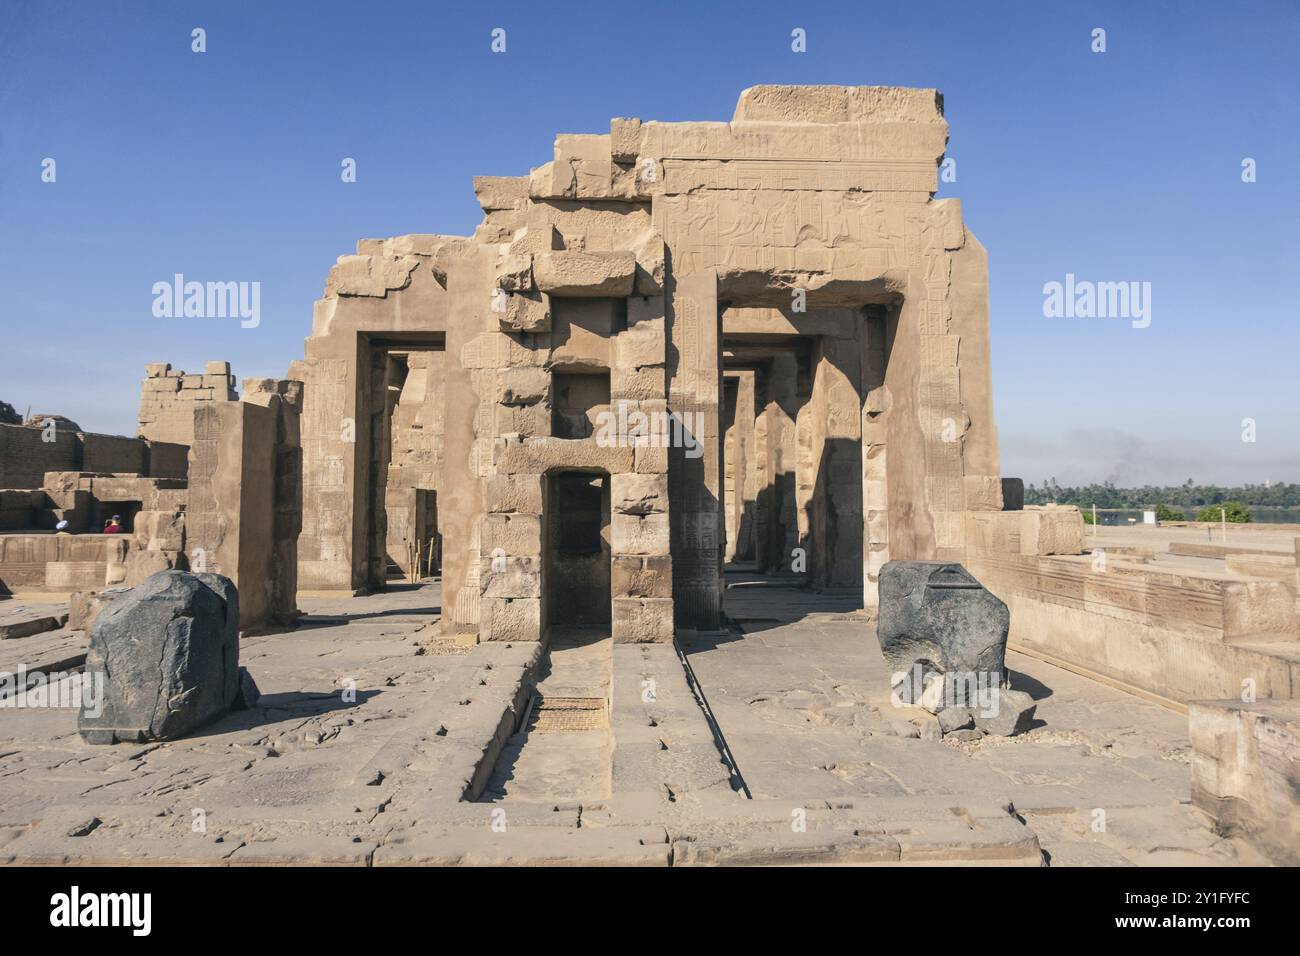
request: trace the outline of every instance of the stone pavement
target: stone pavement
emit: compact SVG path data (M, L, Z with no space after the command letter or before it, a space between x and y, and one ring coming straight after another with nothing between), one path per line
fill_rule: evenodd
M891 705L885 665L870 627L830 599L787 588L758 586L737 575L741 585L727 590L727 608L741 632L682 641L753 795L798 801L814 798L949 796L1008 802L1038 836L1047 859L1054 864L1221 865L1266 863L1247 843L1215 837L1203 815L1191 806L1187 717L1013 651L1007 655L1012 687L1029 693L1038 704L1031 732L1014 738L986 737L962 744L951 738L919 740L931 718L925 712Z
M440 590L436 582L364 597L304 598L304 627L244 639L240 656L264 692L257 708L225 717L191 737L162 744L89 746L77 736L74 709L0 708L0 862L282 864L291 862L356 865L593 863L642 865L961 862L1023 864L1263 863L1246 844L1217 838L1189 805L1186 718L1025 657L1012 656L1013 683L1039 699L1039 723L1026 737L962 743L920 738L923 712L892 708L874 635L850 600L761 585L729 589L727 607L737 626L718 635L684 634L680 640L689 671L672 645L613 645L606 634L558 634L548 654L536 643L462 644L439 636Z
M0 669L2 673L16 674L20 665L31 671L67 671L80 666L84 659L89 637L84 632L72 630L65 625L48 627L50 617L56 622L66 622L69 607L62 595L37 595L42 600L32 600L26 595L0 601L0 639ZM24 626L46 621L39 628Z
M612 746L608 715L611 690L613 641L609 635L590 631L568 631L552 635L549 650L523 724L507 743L482 801L548 801L588 803L610 797Z

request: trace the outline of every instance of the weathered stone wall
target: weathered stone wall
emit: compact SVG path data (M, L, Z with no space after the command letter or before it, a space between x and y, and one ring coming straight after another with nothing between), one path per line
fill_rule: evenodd
M0 530L11 532L0 536L0 590L17 588L53 591L97 590L106 586L137 583L154 570L183 566L184 512L188 492L183 481L127 475L98 475L75 472L50 472L43 489L0 492ZM100 534L104 519L116 511L123 515L128 531L114 535ZM68 534L50 534L59 519L69 520ZM32 528L44 529L43 533L21 533Z
M186 445L192 444L194 432L193 408L211 402L232 402L238 400L228 362L214 361L206 363L203 374L187 374L181 370L175 370L167 363L149 364L146 369L147 376L142 385L138 435L143 438Z
M1213 817L1220 833L1245 836L1260 847L1277 865L1300 866L1300 790L1296 786L1297 754L1300 750L1300 700L1243 701L1231 700L1193 702L1189 708L1189 727L1192 749L1192 802Z
M0 487L14 489L41 488L46 471L68 471L76 469L77 453L77 433L57 428L47 431L39 427L0 424ZM54 442L44 441L45 436L54 437Z
M185 478L184 447L140 439L69 430L57 423L53 426L0 424L0 488L13 489L41 488L46 472L78 471L106 473L129 473L162 478Z
M1084 528L1078 508L1064 506L968 515L966 568L1012 609L1009 646L1168 701L1228 698L1250 687L1258 698L1293 697L1300 688L1300 664L1283 650L1300 639L1293 584L1286 581L1236 578L1228 575L1129 561L1120 556L1084 554Z
M290 373L306 383L304 521L301 569L306 587L356 588L383 584L376 548L391 550L397 525L385 482L410 487L410 470L437 488L444 545L444 629L492 638L537 639L548 622L545 541L547 476L575 470L609 478L612 627L618 640L670 640L673 627L717 628L728 530L752 513L753 552L768 567L789 567L794 548L806 549L813 584L857 589L874 606L877 569L889 558L962 558L968 511L1001 510L1001 490L989 389L985 254L963 226L958 201L932 199L948 132L936 91L845 87L756 87L744 92L731 123L659 123L615 118L607 135L558 135L552 161L520 177L479 177L474 184L485 218L472 237L411 236L363 241L331 270L302 361ZM375 353L445 347L442 460L408 469L401 441L404 399L392 410L377 386ZM768 325L752 334L797 338L753 366L746 425L734 437L731 479L725 480L721 404L728 316L760 316ZM584 432L603 411L614 418L670 412L689 429L689 441L668 447ZM609 407L592 404L607 374Z
M158 479L129 474L98 474L83 472L47 472L43 488L26 490L0 491L0 531L54 530L60 520L68 520L68 533L99 532L107 518L116 513L122 515L129 530L136 512L183 509L186 496L185 481L176 479Z
M489 400L479 419L493 424L479 441L493 450L483 473L486 511L481 532L480 574L482 601L478 633L485 639L536 639L559 615L548 604L580 599L601 606L608 600L614 641L639 642L672 639L672 604L666 449L637 430L638 416L663 415L666 410L664 299L650 274L638 281L633 254L583 252L571 258L551 250L540 274L504 255L497 263L498 279L516 290L496 297L494 308L498 328L482 331L468 353L475 368L476 392ZM560 524L559 503L552 484L575 472L608 481L608 531L599 552L581 560L560 552ZM591 215L585 241L603 247L613 242L625 212ZM561 408L560 425L571 435L574 419L586 418L591 427L584 437L556 438L556 381L568 382L575 393ZM535 294L547 317L524 332L516 329L517 299ZM583 581L609 581L604 597L584 594ZM578 619L592 624L605 618L604 609ZM580 381L602 382L607 378L609 391ZM576 410L584 395L589 406L584 414ZM601 567L584 570L583 561L597 561ZM553 236L553 227L538 227Z
M56 535L47 534L0 534L0 594L21 590L71 591L98 589L105 587L108 564L119 544L126 544L126 535Z

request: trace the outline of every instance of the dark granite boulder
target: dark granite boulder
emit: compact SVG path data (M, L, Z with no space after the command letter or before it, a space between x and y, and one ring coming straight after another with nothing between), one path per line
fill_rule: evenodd
M91 744L175 739L225 714L242 700L238 632L239 618L238 595L234 584L223 576L170 570L156 573L106 606L94 621L85 669L103 687L103 699L94 707L83 706L79 719L80 734Z
M934 561L890 561L883 566L879 577L879 615L877 636L890 671L893 690L903 704L920 704L935 713L947 707L975 707L1005 685L1005 651L1009 625L1008 606L987 590L958 563Z

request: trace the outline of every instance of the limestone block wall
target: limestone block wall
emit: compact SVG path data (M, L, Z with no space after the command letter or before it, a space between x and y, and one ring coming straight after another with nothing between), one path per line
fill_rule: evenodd
M1255 843L1278 865L1300 866L1300 791L1296 787L1297 755L1300 751L1300 700L1259 700L1249 703L1234 699L1221 701L1197 701L1189 705L1189 727L1192 749L1192 801L1213 817L1220 832L1243 836Z
M12 489L41 488L46 471L67 471L77 469L77 433L56 427L51 430L23 425L0 424L0 487ZM52 437L55 441L46 441L45 437Z
M232 402L238 400L228 362L214 361L206 363L203 374L190 374L174 369L167 363L150 364L146 368L146 377L142 384L138 435L143 438L188 446L192 444L194 424L193 413L195 406L213 402Z
M524 176L474 179L484 219L471 238L419 235L364 241L335 264L314 314L312 335L290 375L305 382L304 513L300 569L305 587L357 588L377 585L375 543L389 540L380 487L394 471L407 483L405 462L389 458L389 420L375 395L375 350L444 349L443 455L423 481L436 481L444 558L444 630L537 638L547 622L543 526L547 477L567 469L609 478L612 626L618 640L668 640L674 627L718 628L728 524L728 495L749 494L749 480L726 482L721 421L725 315L740 308L793 315L796 299L823 328L813 339L804 413L759 414L745 455L792 484L758 543L770 561L806 543L818 551L821 586L844 586L843 564L862 562L850 580L874 606L876 572L888 558L964 558L967 512L1001 511L1001 489L989 386L985 254L963 224L959 202L932 199L948 132L936 91L857 87L757 87L744 91L731 122L661 123L615 118L608 133L557 136L553 159ZM567 436L587 411L566 408L590 382L563 377L608 375L610 414L670 415L689 430L690 441L656 445ZM766 367L768 396L799 388L788 356ZM600 326L600 303L620 303L623 324ZM507 571L493 571L491 553L506 550Z
M1300 693L1300 663L1285 649L1300 640L1293 585L1284 581L1224 577L1083 554L1083 522L1076 508L1060 508L969 515L967 568L1011 609L1010 646L1119 683L1162 699L1178 702L1240 695L1246 687L1258 698L1291 698Z
M0 531L13 531L31 529L37 526L36 512L44 509L51 503L42 489L20 489L16 490L0 490Z
M159 479L130 474L102 474L74 471L46 473L43 488L0 492L0 531L53 530L61 519L69 521L68 534L99 532L106 518L116 513L121 515L130 529L135 513L156 510L183 510L186 497L185 481L177 479Z
M562 518L546 510L556 504L546 484L560 474L578 472L608 479L609 524L598 561L608 560L608 593L589 600L610 603L610 625L615 642L653 642L673 639L673 585L669 522L668 450L662 428L667 422L665 300L652 278L636 279L635 254L614 252L548 257L557 274L518 275L509 282L517 290L497 296L497 327L479 335L462 356L474 368L475 390L480 397L479 433L493 454L481 459L485 512L480 534L480 638L491 640L539 639L554 617L547 601L564 601L560 579L576 572L562 567L550 526ZM565 438L552 433L557 403L556 385L566 374L608 382L607 401L589 408L591 435ZM549 318L528 333L515 329L513 298L536 293ZM605 225L609 233L591 232L585 238L614 245L622 214L608 212L605 221L593 214L588 226ZM510 351L513 361L501 362L488 357ZM608 276L621 269L621 285L614 285Z
M86 433L78 436L82 449L78 470L111 473L131 473L145 475L149 473L149 450L147 442L120 436L99 435Z
M178 443L152 440L146 441L148 456L148 469L146 473L150 478L186 479L188 471L188 445Z
M0 488L41 488L46 472L79 471L109 473L128 473L161 478L185 478L184 447L172 444L140 439L69 430L57 424L50 428L34 425L0 424Z
M106 586L110 561L121 564L122 556L129 547L129 536L89 534L80 535L26 534L0 534L0 594L26 590L64 592L101 589Z

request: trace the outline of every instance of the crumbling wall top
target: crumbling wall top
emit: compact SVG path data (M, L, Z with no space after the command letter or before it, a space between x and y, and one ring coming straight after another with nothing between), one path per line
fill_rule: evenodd
M732 122L750 121L829 124L838 123L905 122L944 124L942 94L936 89L874 86L791 85L759 85L745 89L740 95Z

